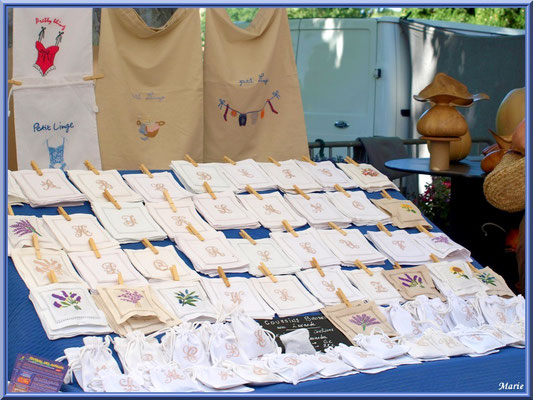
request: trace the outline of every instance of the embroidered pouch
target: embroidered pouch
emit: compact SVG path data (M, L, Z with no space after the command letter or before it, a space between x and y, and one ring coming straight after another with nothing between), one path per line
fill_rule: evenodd
M437 297L443 300L445 299L436 289L429 271L425 265L407 268L388 270L384 270L382 273L385 278L391 283L406 300L414 300L419 295L423 294L431 298Z

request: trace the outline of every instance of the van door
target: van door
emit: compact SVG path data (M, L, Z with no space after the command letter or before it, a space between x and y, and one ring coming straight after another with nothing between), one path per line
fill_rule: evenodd
M291 24L293 43L296 58L305 116L308 139L311 142L318 138L328 141L344 141L363 136L372 136L374 132L375 73L376 63L377 21L373 19L301 19L298 24L293 20ZM299 34L293 31L299 28Z

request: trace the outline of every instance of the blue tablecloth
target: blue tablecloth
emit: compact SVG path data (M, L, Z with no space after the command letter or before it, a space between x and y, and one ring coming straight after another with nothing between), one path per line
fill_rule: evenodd
M338 378L313 380L296 385L284 384L257 387L254 393L335 393L478 393L490 392L502 394L506 391L499 391L500 384L525 384L526 370L526 350L505 347L497 353L487 356L474 358L462 356L447 360L430 362L414 365L404 365L375 375L359 374ZM16 356L20 353L28 353L52 359L62 356L64 348L83 346L82 336L51 341L47 337L33 306L28 297L29 291L18 274L9 257L7 276L7 366L8 380L13 369ZM12 207L16 215L57 215L57 208L42 208L34 209L26 205ZM65 208L68 214L81 213L92 213L89 203L82 206ZM255 239L268 237L269 231L263 228L247 231ZM62 390L68 392L78 392L82 389L75 383L63 386ZM229 238L239 238L238 230L227 230L222 232ZM132 249L145 248L141 243L122 245L122 247ZM374 227L353 227L350 229L359 229L364 233L368 230L378 230ZM369 198L382 198L379 193L366 193ZM156 245L168 245L174 243L168 240L153 243ZM399 192L389 191L394 198L403 198ZM184 254L177 251L188 265L193 266ZM251 276L247 274L227 274L231 276ZM391 269L392 265L388 261L384 268ZM415 228L406 230L412 233L417 232ZM125 170L124 174L138 172ZM396 229L388 225L389 230ZM307 229L307 226L295 230ZM118 356L113 352L114 355L118 362Z

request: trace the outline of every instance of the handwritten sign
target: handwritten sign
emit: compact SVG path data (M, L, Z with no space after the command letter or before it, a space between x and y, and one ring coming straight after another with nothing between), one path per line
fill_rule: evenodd
M271 331L276 334L276 340L279 346L283 346L279 337L280 335L302 328L308 329L310 333L310 340L314 348L318 351L320 351L332 346L336 346L341 343L351 345L348 339L324 316L320 315L297 316L293 317L281 318L270 320L258 320L259 323L266 329Z

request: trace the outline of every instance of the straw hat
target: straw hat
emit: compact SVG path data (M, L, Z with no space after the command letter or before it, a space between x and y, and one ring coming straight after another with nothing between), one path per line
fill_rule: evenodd
M509 212L516 212L524 210L525 206L525 157L521 155L513 153L506 153L500 162L491 173L486 176L483 186L483 191L488 202L495 207L501 210Z
M453 106L470 107L474 101L485 99L489 99L489 96L484 93L474 94L470 93L465 85L444 73L441 72L436 74L432 82L421 91L418 95L413 95L414 99L424 102L429 101L433 103L449 103Z

